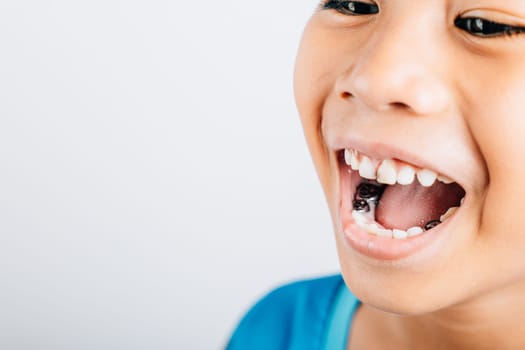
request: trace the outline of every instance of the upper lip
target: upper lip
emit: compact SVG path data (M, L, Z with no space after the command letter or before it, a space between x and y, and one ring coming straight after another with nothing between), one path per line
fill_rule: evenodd
M408 150L395 145L387 144L385 142L352 138L338 137L328 144L333 151L337 153L347 149L353 149L364 155L376 160L393 159L399 160L422 169L428 169L450 178L461 186L467 192L466 185L466 181L459 172L455 172L438 162L433 158L424 154L416 154Z

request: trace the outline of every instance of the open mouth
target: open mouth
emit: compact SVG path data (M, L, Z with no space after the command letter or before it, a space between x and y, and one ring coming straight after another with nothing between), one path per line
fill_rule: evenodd
M352 149L346 149L340 152L341 181L343 221L354 221L361 230L375 236L402 240L421 235L428 231L433 229L452 217L461 205L465 196L465 190L453 180L430 169L423 169L396 159L373 159Z

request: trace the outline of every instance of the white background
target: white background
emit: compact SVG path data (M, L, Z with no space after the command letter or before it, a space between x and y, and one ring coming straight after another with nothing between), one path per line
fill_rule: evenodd
M275 285L295 279L331 273L338 269L329 216L303 137L293 100L292 83L293 62L302 29L317 1L289 0L246 1L114 0L69 1L64 0L0 1L0 349L220 349L246 308Z

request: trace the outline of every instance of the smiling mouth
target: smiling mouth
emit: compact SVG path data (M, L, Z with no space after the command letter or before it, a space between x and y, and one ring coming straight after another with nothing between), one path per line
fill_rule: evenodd
M387 159L383 160L373 159L352 149L346 149L340 152L340 166L342 170L342 179L341 193L343 216L344 221L353 220L360 229L371 235L385 238L406 239L421 235L439 225L453 216L463 202L465 195L464 189L451 179L432 170L421 168L396 159Z

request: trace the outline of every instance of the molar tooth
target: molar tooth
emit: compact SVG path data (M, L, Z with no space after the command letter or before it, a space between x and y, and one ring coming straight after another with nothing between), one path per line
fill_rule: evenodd
M375 180L376 178L376 173L375 168L371 160L371 159L366 156L363 156L360 163L359 168L359 173L361 177L368 179Z
M426 169L422 169L418 171L417 172L417 177L421 185L425 187L429 187L432 186L437 178L437 174L434 172L430 170Z
M394 229L393 232L393 237L396 239L405 239L409 236L408 235L407 231L400 230L398 229Z
M382 194L384 189L381 187L374 184L363 183L357 187L356 196L355 198L358 198L366 201L369 205L374 203L378 201Z
M460 202L460 205L463 205L465 200L465 197L463 197Z
M409 228L407 231L409 237L411 237L419 235L423 233L424 231L421 227L415 226L416 227Z
M424 229L428 231L429 230L436 227L437 226L441 224L442 223L438 220L433 220L429 222L425 225Z
M443 175L438 175L437 179L442 182L446 184L450 184L455 182L451 179Z
M442 222L447 219L455 213L459 207L452 207L448 209L447 212L440 217L440 221Z
M384 184L393 185L396 183L397 178L396 169L396 165L394 161L392 160L384 160L379 167L377 173L377 181Z
M370 212L370 205L366 200L360 199L355 199L353 203L353 210L361 213Z
M403 165L399 170L397 174L397 183L401 184L402 185L408 185L412 184L415 178L415 169L412 167L407 165Z

